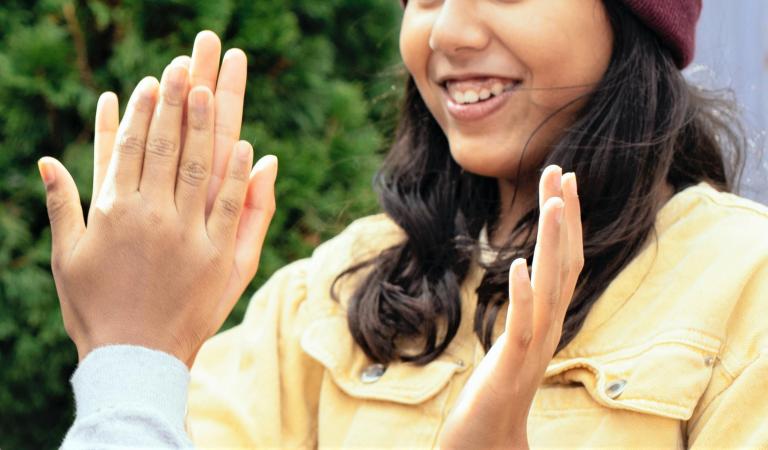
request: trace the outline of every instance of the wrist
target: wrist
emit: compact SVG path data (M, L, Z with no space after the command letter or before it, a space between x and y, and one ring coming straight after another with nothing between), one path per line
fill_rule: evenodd
M130 333L126 335L113 334L85 339L82 338L75 341L75 345L78 353L78 360L81 364L92 352L106 347L125 346L141 348L166 354L182 362L190 369L195 358L197 350L189 351L184 351L182 346L156 338L148 336L136 337L140 333Z
M522 424L524 425L512 427L501 426L494 428L499 432L495 434L470 435L464 431L460 431L457 433L452 432L453 428L452 426L447 427L440 435L437 447L441 450L463 450L469 448L480 448L497 450L528 450L527 424Z

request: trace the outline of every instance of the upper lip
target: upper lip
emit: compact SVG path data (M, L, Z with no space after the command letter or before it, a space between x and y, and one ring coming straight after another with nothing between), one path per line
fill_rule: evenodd
M462 81L471 79L484 78L497 78L514 80L519 82L521 80L518 78L512 77L505 75L492 74L484 73L457 73L455 74L449 74L443 75L437 78L437 83L442 86L445 86L447 82L452 81Z

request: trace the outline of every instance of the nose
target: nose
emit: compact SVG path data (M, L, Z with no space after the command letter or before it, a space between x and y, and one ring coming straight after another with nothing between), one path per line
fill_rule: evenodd
M432 50L450 55L455 55L470 50L478 50L484 48L488 42L488 34L483 23L478 16L475 4L477 0L444 0L442 5L433 24L429 41L429 45Z

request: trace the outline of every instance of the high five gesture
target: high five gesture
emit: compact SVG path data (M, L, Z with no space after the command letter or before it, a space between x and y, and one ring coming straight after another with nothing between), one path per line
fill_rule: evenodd
M202 342L216 332L257 270L260 251L275 207L274 191L277 163L275 156L265 156L253 167L253 150L247 142L237 142L241 121L246 69L245 55L236 49L227 53L217 80L220 43L212 32L199 35L191 61L177 60L166 68L160 82L148 76L135 90L119 125L117 96L108 92L99 99L96 118L94 194L86 228L75 183L66 169L53 158L42 158L39 165L47 192L47 203L53 236L52 265L67 332L74 341L81 359L97 346L120 343L141 345L171 353L191 366Z

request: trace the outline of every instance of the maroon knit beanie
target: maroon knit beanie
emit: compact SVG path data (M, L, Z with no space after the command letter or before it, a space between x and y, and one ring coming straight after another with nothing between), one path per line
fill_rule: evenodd
M695 49L695 31L702 7L702 0L622 0L626 5L642 22L659 36L664 44L668 46L672 52L678 68L683 69L692 61ZM407 0L400 0L404 6Z

